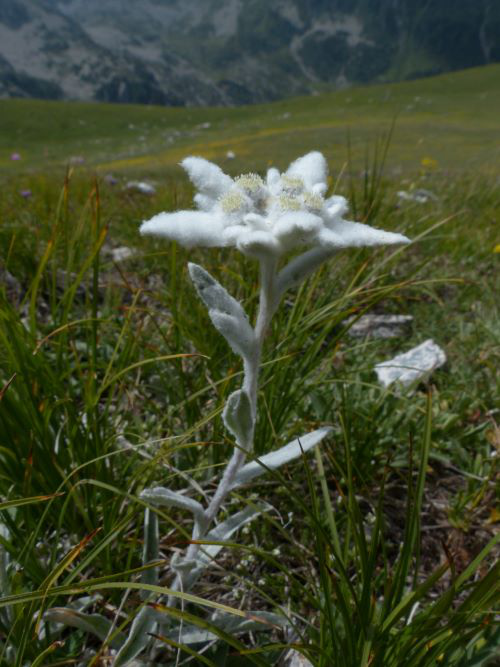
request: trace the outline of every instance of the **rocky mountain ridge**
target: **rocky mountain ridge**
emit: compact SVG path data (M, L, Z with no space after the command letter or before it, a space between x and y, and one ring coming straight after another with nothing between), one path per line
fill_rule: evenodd
M380 0L275 0L137 0L134 4L125 0L1 0L0 5L0 97L25 96L176 105L221 105L260 102L335 87L386 80L398 80L500 61L500 3L496 0Z

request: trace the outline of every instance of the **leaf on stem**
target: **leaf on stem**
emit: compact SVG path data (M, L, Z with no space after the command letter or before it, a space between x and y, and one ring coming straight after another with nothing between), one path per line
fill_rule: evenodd
M291 260L280 272L277 277L276 287L276 291L280 298L289 288L300 284L323 263L331 258L337 251L336 249L326 248L320 246L309 250Z
M203 542L217 542L217 544L203 544L200 550L196 556L195 567L185 574L184 585L187 588L193 584L203 571L213 560L225 546L222 542L227 541L238 530L255 519L263 512L268 510L270 506L266 502L261 504L247 507L243 510L238 512L216 526L204 537Z
M254 421L250 399L246 391L242 390L237 390L230 395L223 410L223 420L226 427L236 439L239 445L246 450L251 445L253 432Z
M138 496L143 500L153 505L158 506L175 507L189 511L195 516L201 518L204 512L203 506L195 500L177 492L172 491L164 487L153 487L155 488L146 489Z
M157 612L149 606L145 606L139 612L132 623L129 635L125 642L120 649L116 656L114 667L120 667L128 664L140 654L151 640L151 634L154 633L158 618Z
M304 436L292 441L283 447L243 466L240 471L236 475L231 488L236 488L261 475L270 470L276 470L281 466L297 458L319 444L331 431L332 427L323 427Z
M190 262L188 266L190 275L199 296L208 308L210 318L215 327L227 341L234 352L246 358L252 355L255 343L255 335L247 316L240 303L229 294L225 288L200 266Z
M103 641L107 638L109 633L112 628L112 622L105 617L99 614L88 614L66 607L55 607L47 610L43 616L44 621L62 624L69 627L73 627L84 631L94 635ZM121 633L117 633L109 643L112 648L118 648L123 644L125 637Z
M219 639L219 635L214 633L219 630L225 633L230 633L232 636L248 632L254 632L271 631L277 628L282 629L290 629L291 625L288 619L284 616L270 612L258 611L247 611L247 618L242 619L225 614L223 615L216 613L212 616L209 622L203 624L209 627L202 628L190 623L185 622L174 630L170 630L166 636L179 642L187 645L207 642ZM214 626L211 630L210 626Z

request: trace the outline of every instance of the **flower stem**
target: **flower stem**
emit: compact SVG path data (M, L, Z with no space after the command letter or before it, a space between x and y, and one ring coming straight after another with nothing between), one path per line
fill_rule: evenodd
M263 345L270 322L279 302L279 298L276 290L277 260L273 258L265 258L260 261L260 295L259 308L254 329L255 341L253 353L244 360L244 371L243 390L247 392L251 403L254 431L257 414L258 379ZM251 441L246 450L240 446L235 449L215 492L204 514L203 527L198 521L193 528L192 540L203 539L230 491L234 479L244 463L248 452L253 449L253 431ZM187 581L189 573L185 576L182 572L179 571L171 589L186 591L189 587ZM201 545L192 543L188 548L185 557L181 560L185 563L194 561ZM171 596L169 600L169 605L175 604L177 599Z
M257 412L257 398L259 370L264 340L271 319L275 309L274 287L277 262L273 259L261 260L260 267L261 284L260 289L260 301L256 324L254 329L255 337L255 345L253 354L244 362L244 375L243 388L249 396L252 409L253 425L255 427ZM240 447L235 450L227 466L222 478L206 512L207 524L212 522L230 490L233 480L245 461L247 452L253 450L253 432L252 434L252 442L246 451Z

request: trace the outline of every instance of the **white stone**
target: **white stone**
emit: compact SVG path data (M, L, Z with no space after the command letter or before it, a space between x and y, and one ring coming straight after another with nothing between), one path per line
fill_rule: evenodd
M426 377L437 368L443 365L446 361L446 354L432 339L428 339L418 346L405 353L398 355L390 360L379 363L375 367L379 382L385 387L390 386L393 382L398 382L404 386L408 386Z
M425 189L414 189L416 190L406 191L402 190L397 193L399 199L405 201L410 201L422 204L427 202L431 200L435 202L438 198L434 193L429 190Z
M128 259L133 256L134 256L135 252L131 249L125 246L121 246L111 250L111 257L114 262L121 262Z
M156 189L151 183L138 181L130 181L125 185L125 189L131 191L136 191L148 195L153 195L156 193Z
M313 667L312 663L308 659L298 652L292 649L287 655L286 667Z

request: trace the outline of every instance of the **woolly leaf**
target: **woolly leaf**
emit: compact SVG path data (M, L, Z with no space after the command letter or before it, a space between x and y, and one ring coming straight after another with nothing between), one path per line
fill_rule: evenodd
M189 263L189 270L190 276L201 299L208 308L210 317L216 329L224 336L234 352L245 358L252 354L255 343L254 333L247 316L240 303L235 299L206 271L196 264Z
M331 432L331 427L323 427L312 432L302 437L292 441L283 447L243 466L237 474L233 482L232 488L236 488L265 473L269 470L276 470L281 466L297 458L319 444L327 434Z
M69 627L74 627L94 635L104 642L112 628L112 622L105 617L99 614L86 614L67 607L55 607L47 610L43 616L44 620L50 622L59 623ZM124 643L126 637L121 633L117 633L109 643L111 647L117 649Z
M244 323L233 316L214 310L209 310L209 316L214 326L226 340L235 353L244 358L249 358L253 353L255 340L254 333L248 322Z
M114 663L114 667L119 667L127 665L146 648L151 639L150 634L154 632L155 626L157 622L157 613L150 607L145 606L139 612L132 623L129 634L125 642L121 647L116 656Z
M225 406L223 413L223 420L226 427L234 436L240 446L246 449L252 443L252 437L254 421L250 399L246 391L242 390L237 390L230 395Z
M290 261L279 273L277 279L276 291L280 297L289 289L300 284L323 263L331 258L336 251L330 248L316 247L301 254Z
M248 618L241 618L232 616L228 614L214 614L210 620L210 625L215 626L214 630L218 629L225 633L229 633L235 635L247 632L271 631L277 628L291 628L290 622L283 616L271 612L255 611L247 611ZM208 629L203 629L192 624L186 623L175 630L169 631L166 636L185 645L204 643L218 639L218 635Z
M234 533L244 526L252 521L265 511L269 509L269 505L263 503L258 506L250 506L239 512L233 515L213 528L204 538L205 541L222 542L227 541ZM200 575L224 547L224 544L203 544L196 556L196 568L190 561L187 565L183 583L186 589L193 585Z
M269 509L270 505L262 503L256 506L247 506L243 511L238 512L216 526L205 536L204 540L208 541L221 542L227 541L236 532L241 528L252 521L263 512ZM197 558L204 564L204 568L223 548L224 544L203 545L203 550Z
M141 499L153 505L157 506L176 507L180 509L188 510L196 516L202 516L204 511L202 505L193 499L186 496L163 487L153 487L155 488L145 489L140 495Z
M230 295L224 287L204 269L200 266L190 262L188 265L190 276L195 286L199 296L209 310L215 309L237 318L246 319L246 315L240 303Z

